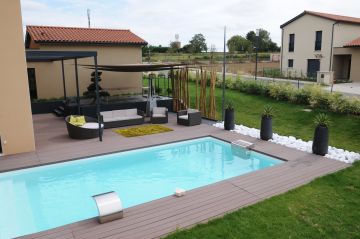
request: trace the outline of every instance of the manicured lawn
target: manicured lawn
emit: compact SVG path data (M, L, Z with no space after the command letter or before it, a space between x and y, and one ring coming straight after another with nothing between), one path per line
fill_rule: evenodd
M226 100L232 100L234 103L236 113L235 114L237 124L242 124L249 127L260 128L261 114L265 105L269 104L273 106L277 111L273 121L273 131L279 134L289 136L291 135L304 140L312 140L314 129L313 118L320 112L325 112L318 110L314 110L310 112L306 112L303 110L310 107L307 106L299 105L286 102L277 101L263 96L246 94L233 90L226 90ZM359 138L360 132L360 116L354 116L327 112L332 122L330 129L330 145L336 147L353 151L360 152L360 142ZM215 92L216 95L217 119L221 119L221 99L222 91L218 87ZM192 107L195 107L195 84L191 82L190 86Z
M317 110L314 110L310 112L305 112L304 109L309 107L274 100L266 97L255 95L251 95L231 90L226 90L226 99L230 99L234 102L236 114L236 124L242 124L249 127L260 128L261 114L265 105L269 104L273 106L277 111L273 121L273 132L283 135L289 135L306 140L312 140L314 129L313 118L321 111ZM331 113L328 114L332 122L330 129L330 145L336 147L358 152L360 152L360 142L359 138L360 134L360 117ZM216 89L217 118L221 118L221 89Z
M360 162L356 162L352 167L336 173L318 179L306 185L278 196L276 196L251 206L244 208L208 223L199 225L189 230L181 231L175 233L165 238L168 239L200 239L204 238L209 239L230 238L360 238L360 166Z

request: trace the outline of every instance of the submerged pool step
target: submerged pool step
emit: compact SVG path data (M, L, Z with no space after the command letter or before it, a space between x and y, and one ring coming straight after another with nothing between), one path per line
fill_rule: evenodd
M232 142L230 143L234 146L236 146L244 148L249 149L253 148L254 144L250 142L243 140L240 139Z

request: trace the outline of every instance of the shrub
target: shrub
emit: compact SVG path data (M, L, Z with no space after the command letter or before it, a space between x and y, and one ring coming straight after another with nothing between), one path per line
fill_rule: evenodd
M277 100L284 101L290 101L294 98L295 92L295 87L289 83L270 83L269 86L269 96Z
M329 127L330 123L331 123L329 118L327 114L323 113L318 114L314 119L314 122L316 126Z
M272 118L274 116L275 112L274 108L272 106L268 105L267 104L264 108L262 115L264 117Z

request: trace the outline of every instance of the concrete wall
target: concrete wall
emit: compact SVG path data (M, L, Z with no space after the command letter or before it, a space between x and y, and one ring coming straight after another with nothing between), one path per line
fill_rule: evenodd
M137 64L142 63L142 54L141 47L135 46L70 46L48 45L41 45L39 50L54 51L98 51L98 64L116 65L123 64ZM38 98L57 98L63 96L63 85L61 67L61 62L33 63L28 63L28 68L35 68L37 89ZM141 92L142 82L142 73L125 73L103 72L102 76L102 80L100 84L103 88L119 89L108 91L111 95L127 93ZM74 60L68 60L64 62L65 64L65 72L67 96L75 96L76 94L75 72L74 67ZM86 88L90 83L90 75L93 70L82 68L84 67L79 67L79 74L80 96L86 89ZM94 64L93 58L78 59L78 64Z
M0 28L3 33L1 36L1 45L0 70L1 74L0 83L0 134L3 152L6 155L31 151L35 149L33 126L30 104L30 100L26 68L25 53L23 38L22 23L20 7L20 0L2 0L0 3Z
M344 48L340 47L338 48L334 48L334 58L339 55L339 56L344 55L351 55L351 65L350 80L354 82L360 82L360 48ZM336 72L336 60L334 63L334 69Z
M307 59L316 59L316 54L320 54L323 56L320 60L320 70L325 71L329 70L331 45L331 34L333 21L318 17L310 15L305 15L300 18L284 27L283 44L282 54L283 54L281 63L283 71L296 71L297 75L300 75L300 73L306 74L307 70ZM315 37L316 31L322 31L322 47L321 51L315 51ZM289 52L289 34L295 34L295 45L294 52ZM288 59L294 59L294 64L293 68L288 68Z

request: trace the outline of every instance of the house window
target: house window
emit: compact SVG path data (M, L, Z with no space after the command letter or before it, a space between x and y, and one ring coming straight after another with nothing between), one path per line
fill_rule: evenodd
M294 52L294 48L295 38L295 34L290 34L289 37L289 52Z
M288 59L288 67L291 68L293 67L294 60L292 59Z
M322 46L322 31L316 31L316 35L315 46L315 51L320 51Z

